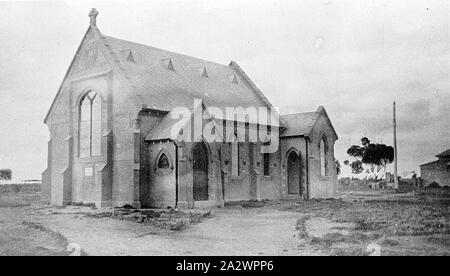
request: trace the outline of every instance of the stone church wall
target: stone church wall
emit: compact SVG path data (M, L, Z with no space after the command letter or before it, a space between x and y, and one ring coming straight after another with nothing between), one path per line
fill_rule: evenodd
M310 158L309 162L310 166L310 198L325 198L334 197L335 195L337 184L337 177L335 163L334 149L335 139L328 123L324 115L321 115L314 128L309 149ZM327 151L326 156L327 176L321 176L320 159L320 144L322 137L326 137Z
M149 145L149 161L148 165L149 171L149 178L147 183L146 181L147 192L142 194L141 203L146 206L157 208L165 208L169 206L175 209L176 203L176 176L175 147L174 142L164 142L162 143L157 143ZM159 169L157 165L158 157L163 153L167 156L170 162L170 166L169 169Z
M301 161L302 172L301 177L302 177L301 182L303 184L302 189L302 194L300 198L307 199L310 191L308 191L309 187L307 185L307 167L308 167L307 163L309 158L307 160L307 148L306 141L304 137L290 137L286 138L282 138L280 142L281 160L282 164L281 169L281 195L284 198L297 198L300 196L297 194L288 195L288 178L287 161L288 155L291 151L295 151L300 157Z
M108 140L108 120L111 106L109 105L111 91L110 89L112 78L109 74L94 75L96 76L80 79L72 82L72 110L73 144L73 165L71 183L72 181L72 202L94 203L98 206L111 206L111 176L108 170ZM101 148L99 156L85 157L80 157L79 132L80 109L79 107L81 98L89 91L94 91L101 100Z
M109 63L107 55L111 54L95 32L91 31L86 38L67 77L64 81L59 94L46 121L50 131L50 138L48 146L48 168L43 173L43 201L58 205L68 204L72 202L95 203L98 207L132 205L136 207L147 206L157 207L174 206L177 198L180 207L186 208L216 206L222 206L225 202L245 200L257 200L286 198L286 165L284 160L286 151L295 145L301 153L304 147L302 140L286 142L277 152L270 154L270 176L263 175L263 159L259 143L240 142L239 157L239 174L232 175L231 143L207 143L209 155L208 165L209 191L209 199L205 201L193 202L193 186L192 143L149 144L144 141L148 134L159 121L159 115L148 114L148 109L143 101L145 97L137 92L135 86L129 86L127 74L117 66L117 60ZM79 123L80 113L79 102L83 94L91 90L95 92L101 97L101 155L80 159L79 152ZM318 145L321 135L333 138L329 125L323 119L318 125L310 144L310 197L328 197L334 195L334 188L337 181L334 164L334 140L328 139L329 154L327 163L330 174L326 177L320 177L320 161L318 157ZM160 150L166 150L173 163L173 171L165 173L155 172L155 163Z

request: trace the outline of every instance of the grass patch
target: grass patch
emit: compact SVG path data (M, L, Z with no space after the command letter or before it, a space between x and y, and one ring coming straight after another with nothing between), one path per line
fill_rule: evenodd
M6 199L0 199L0 208L14 208L30 206L32 204L22 201L18 201L14 200L14 201Z
M33 222L23 221L22 224L23 225L30 228L41 232L46 233L54 237L55 240L59 243L65 245L63 246L67 246L68 242L66 238L64 236L57 232L55 232L43 226L42 224Z
M322 237L315 237L311 238L309 242L310 242L311 245L317 245L329 248L330 247L334 245L339 243L352 244L364 244L371 240L370 236L363 233L355 232L352 233L348 235L341 234L341 233L336 232L334 233L330 233L326 234Z
M29 206L33 204L39 203L41 197L40 192L3 192L5 193L0 193L0 208L14 208L25 207Z
M298 238L300 239L304 239L308 238L308 234L306 230L306 221L310 219L313 216L309 215L304 215L298 219L297 220L296 225L296 229L298 232Z
M333 256L367 256L367 254L364 247L345 247L341 248L334 248L330 250L330 255Z
M69 254L66 250L68 243L66 238L60 234L45 227L42 224L28 221L19 221L18 223L3 225L3 227L0 231L0 256L65 256ZM12 232L14 236L10 236Z
M450 248L450 236L448 235L433 235L426 238L426 240L427 242L432 243L439 245L441 245L445 247Z
M354 223L357 231L368 232L378 232L388 235L395 235L399 236L410 235L415 236L435 234L450 234L450 194L448 189L441 189L437 191L430 190L430 191L424 189L419 193L407 198L396 199L370 200L344 203L338 201L330 203L318 203L318 209L322 209L319 214L336 222L343 222Z
M398 246L399 244L400 243L396 240L387 238L388 239L384 239L382 243L382 245L393 246Z
M336 255L365 255L365 246L371 242L375 242L394 251L390 252L404 252L405 243L400 246L400 241L405 237L416 237L420 240L440 246L450 248L450 189L440 189L423 189L414 193L404 194L400 196L380 193L379 199L357 195L358 199L336 200L313 200L302 202L297 202L287 207L288 210L293 210L306 214L297 220L296 228L299 232L299 237L304 239L312 245L321 247L327 254ZM321 237L308 237L305 227L305 223L311 216L325 218L336 223L350 223L354 225L348 234L343 232L326 234ZM344 229L332 228L338 232ZM403 249L394 249L400 247ZM347 248L339 248L345 246Z

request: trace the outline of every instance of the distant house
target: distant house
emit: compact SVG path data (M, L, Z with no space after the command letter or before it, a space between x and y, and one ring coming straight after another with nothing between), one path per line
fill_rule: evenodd
M437 154L438 160L430 163L424 164L420 166L421 172L421 176L424 180L423 185L426 186L434 182L438 183L441 186L450 186L450 149L438 155Z

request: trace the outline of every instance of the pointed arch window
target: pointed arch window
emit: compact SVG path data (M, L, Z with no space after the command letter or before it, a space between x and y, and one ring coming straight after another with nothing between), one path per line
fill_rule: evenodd
M270 164L271 162L271 154L267 152L266 152L262 154L263 170L263 175L266 176L270 176L271 174ZM262 145L267 148L268 147L270 146L270 142L264 142Z
M268 153L263 153L263 175L266 176L270 176L270 154Z
M166 154L164 153L163 152L159 158L158 163L158 169L169 169L170 167L170 162Z
M80 103L79 139L79 157L83 157L100 156L101 154L101 99L97 93L90 91L83 97Z
M327 168L327 146L325 137L323 137L320 142L319 148L320 152L320 166L321 176L326 176L328 175Z
M239 141L237 134L235 133L234 137L234 141L232 143L232 175L237 176L239 175L240 166L239 165L240 144Z
M165 149L161 149L157 156L155 160L154 171L155 169L156 174L161 175L167 175L173 172L174 166L172 160L171 154Z

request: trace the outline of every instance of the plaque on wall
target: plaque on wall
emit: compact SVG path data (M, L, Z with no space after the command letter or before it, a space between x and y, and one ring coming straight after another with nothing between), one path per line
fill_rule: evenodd
M86 169L85 167L85 171L84 175L90 177L88 176L93 176L93 168L91 167L87 167Z

